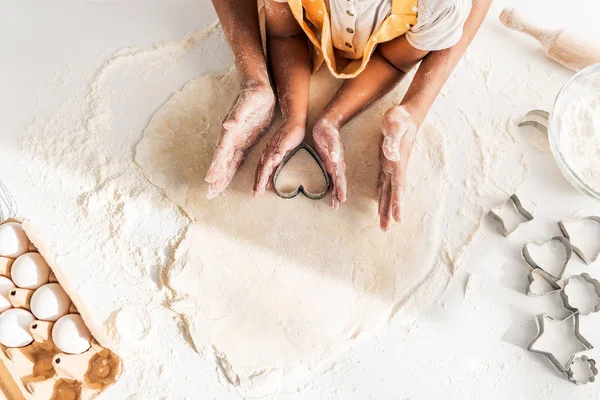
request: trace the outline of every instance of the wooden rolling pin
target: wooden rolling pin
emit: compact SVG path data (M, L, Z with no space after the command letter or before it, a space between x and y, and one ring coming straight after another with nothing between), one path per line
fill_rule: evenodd
M575 71L578 71L591 65L600 63L600 45L589 41L565 29L549 29L540 27L536 25L515 10L510 8L505 8L500 15L501 22L507 27L513 30L522 32L536 38L542 45L546 55L551 59Z

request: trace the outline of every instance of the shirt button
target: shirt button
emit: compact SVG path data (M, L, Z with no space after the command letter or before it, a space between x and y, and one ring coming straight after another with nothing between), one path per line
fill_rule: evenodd
M350 43L346 42L345 45L346 47L351 48L352 48L352 45Z
M351 34L353 34L355 31L354 30L350 28L346 28L346 31Z
M353 13L349 10L346 11L346 12L349 16L353 17L354 15L354 13Z

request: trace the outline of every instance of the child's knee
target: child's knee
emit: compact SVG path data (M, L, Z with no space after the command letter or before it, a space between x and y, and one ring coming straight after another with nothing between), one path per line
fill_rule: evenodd
M302 29L296 20L287 2L283 2L278 0L265 0L266 18L266 27L267 35L273 37L279 37L284 38L296 36L303 33Z
M407 73L430 52L422 50L420 50L411 46L404 36L402 36L389 42L386 42L379 45L376 50L386 61L402 72Z

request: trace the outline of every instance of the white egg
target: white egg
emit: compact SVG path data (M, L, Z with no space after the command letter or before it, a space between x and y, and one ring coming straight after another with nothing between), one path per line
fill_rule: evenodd
M55 324L52 330L52 340L58 349L64 353L73 354L80 354L88 350L91 346L92 336L80 315L76 314L69 314L59 319Z
M29 332L29 327L32 322L35 321L35 317L27 310L15 308L16 309L10 309L0 314L0 344L10 348L15 348L27 346L33 341L33 339Z
M15 288L14 283L9 279L3 276L0 276L0 313L1 313L13 307L12 306L9 300L9 294L11 290Z
M44 258L38 253L32 252L22 255L16 259L11 268L11 276L13 281L17 287L27 289L36 289L49 282L50 269Z
M37 319L47 321L55 321L69 313L69 309L71 302L69 297L63 289L58 283L49 283L37 289L32 296L30 304L31 311Z
M15 222L11 222L0 225L0 256L12 258L16 258L27 252L29 247L30 242L20 223Z

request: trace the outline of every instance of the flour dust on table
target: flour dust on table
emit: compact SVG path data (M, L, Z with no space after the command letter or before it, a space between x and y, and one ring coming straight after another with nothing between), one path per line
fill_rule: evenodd
M260 395L272 392L284 382L301 378L316 370L363 334L389 318L420 285L429 286L429 299L438 293L436 273L442 266L438 258L442 242L441 225L448 181L446 142L440 131L427 125L419 135L409 167L402 222L386 234L379 229L376 183L379 165L378 160L381 114L399 101L397 93L393 93L363 113L342 130L346 156L349 199L337 212L330 209L327 201L312 201L302 196L286 201L271 192L255 200L251 193L255 168L266 140L262 140L251 152L224 195L212 200L206 199L207 185L204 180L221 128L220 122L238 93L237 76L232 72L199 77L174 94L152 118L137 149L136 160L149 180L158 186L194 220L176 253L175 260L166 273L168 285L174 294L170 301L171 307L185 319L196 348L217 357L223 374L244 394ZM340 84L325 69L311 79L310 117L312 121Z
M138 161L154 184L150 184L131 155L150 117L170 96L199 72L220 69L231 61L223 51L225 39L216 22L178 39L118 50L100 63L87 84L55 108L34 110L36 117L19 135L19 149L11 160L9 147L4 180L14 190L21 211L34 222L84 303L104 326L124 364L123 376L106 396L113 398L195 398L199 392L218 398L229 398L231 388L258 394L284 388L268 398L308 397L315 398L340 397L332 394L349 376L320 387L321 394L300 393L291 378L317 372L318 365L365 366L359 350L334 356L391 314L406 329L469 258L468 248L489 209L516 191L528 168L518 144L524 136L513 134L507 116L487 122L473 116L486 115L493 102L484 96L475 109L457 107L457 94L484 87L480 60L468 54L450 79L427 119L444 128L444 134L429 125L422 130L411 161L403 225L386 235L377 230L374 178L376 174L380 115L392 104L397 104L410 79L343 130L347 155L350 201L336 213L328 209L326 200L315 202L300 196L292 200L280 200L272 193L259 200L250 199L252 173L265 138L257 145L225 196L204 203L203 177L215 145L220 123L237 89L234 76L225 74L199 78L177 94L156 115L139 149ZM327 101L338 84L319 74L313 84L312 115ZM531 89L513 85L507 95L519 111ZM215 375L212 357L200 360L193 347L215 356L224 374ZM193 341L181 331L180 321L164 303L186 318ZM322 373L301 384L304 389L328 374ZM223 387L218 378L226 377L235 385ZM156 160L149 160L143 151L155 151ZM295 236L305 243L301 249L293 244ZM260 216L239 223L240 215ZM286 212L291 223L285 223L280 216ZM234 256L246 251L242 262ZM447 186L446 169L452 183Z

